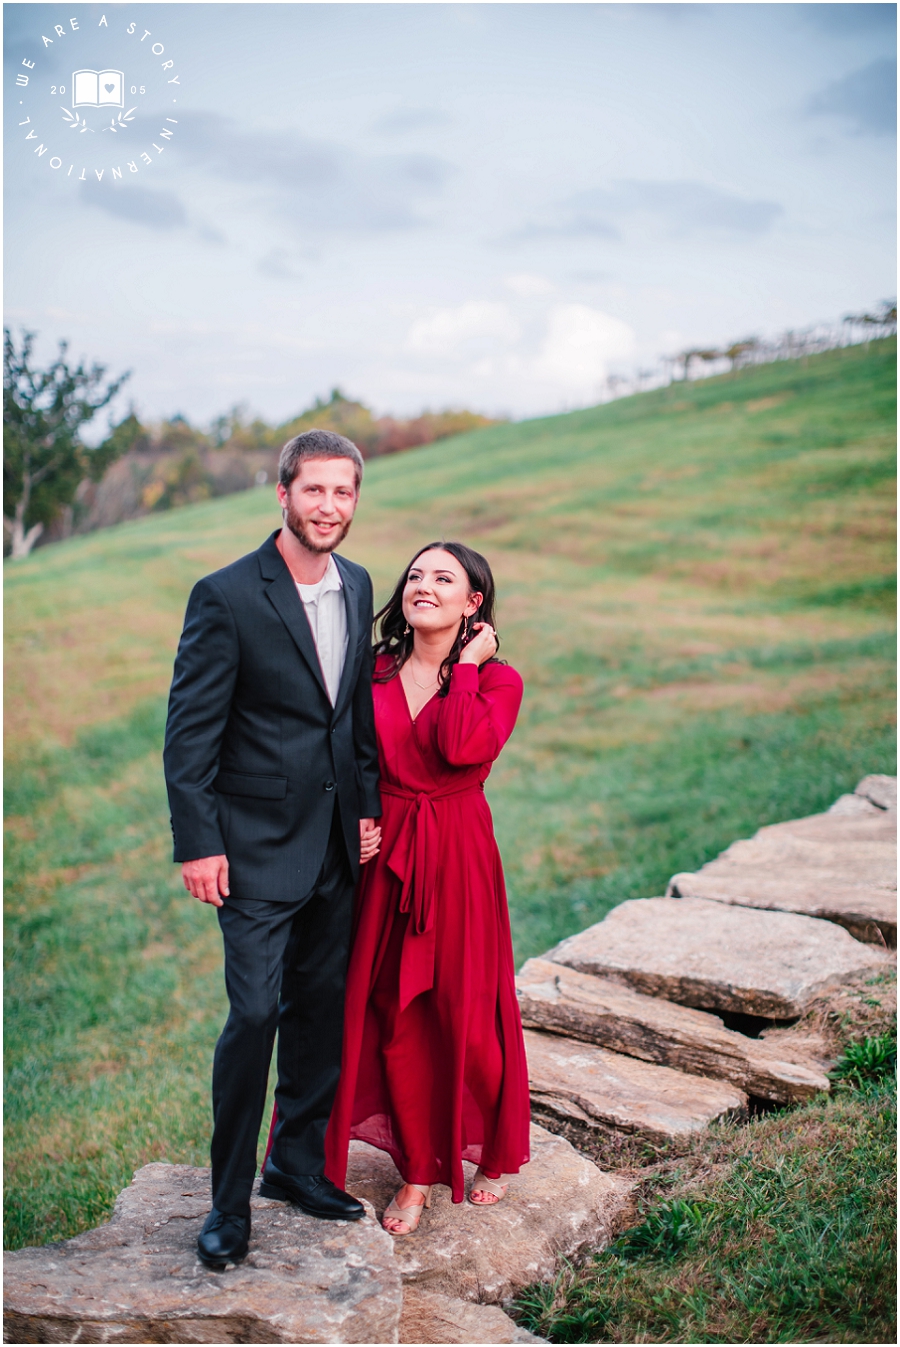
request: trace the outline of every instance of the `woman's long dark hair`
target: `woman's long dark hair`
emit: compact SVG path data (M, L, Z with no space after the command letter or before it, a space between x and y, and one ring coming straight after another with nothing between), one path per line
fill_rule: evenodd
M390 656L392 663L375 675L375 682L386 682L395 677L412 654L415 634L410 630L402 610L402 599L409 572L425 552L438 549L449 552L462 566L468 579L471 593L479 593L483 596L479 607L467 622L461 621L454 643L440 670L438 696L447 696L452 668L458 661L464 647L475 633L471 630L475 623L482 622L494 626L495 586L490 566L485 557L462 543L456 542L435 541L419 549L401 575L389 600L375 616L374 627L377 633L380 622L380 635L375 641L373 654L376 658L382 654Z

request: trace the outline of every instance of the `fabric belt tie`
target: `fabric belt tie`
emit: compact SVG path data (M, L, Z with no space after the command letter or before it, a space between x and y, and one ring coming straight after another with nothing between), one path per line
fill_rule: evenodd
M472 783L430 792L412 790L380 782L380 793L406 802L404 817L395 843L386 859L386 866L402 884L399 911L410 915L403 941L400 972L400 1010L404 1010L415 997L433 987L436 941L435 918L435 899L439 854L439 828L436 802L466 795L483 794L483 784Z

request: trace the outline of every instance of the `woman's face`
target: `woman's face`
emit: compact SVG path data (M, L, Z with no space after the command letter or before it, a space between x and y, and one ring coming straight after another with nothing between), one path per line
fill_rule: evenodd
M403 614L410 627L424 633L434 633L457 629L463 617L470 617L478 610L482 597L480 593L472 593L465 570L452 554L442 549L431 549L419 555L409 569L402 599Z

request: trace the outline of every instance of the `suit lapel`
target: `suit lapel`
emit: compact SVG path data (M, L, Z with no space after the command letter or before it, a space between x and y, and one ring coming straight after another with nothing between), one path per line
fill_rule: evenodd
M267 586L267 595L280 617L326 698L330 702L324 681L312 632L301 600L289 571L271 539L260 549L262 575L271 582Z
M358 591L355 583L339 556L333 553L341 578L343 587L342 592L345 605L347 625L347 650L334 709L336 715L341 709L356 678L356 651L359 633Z

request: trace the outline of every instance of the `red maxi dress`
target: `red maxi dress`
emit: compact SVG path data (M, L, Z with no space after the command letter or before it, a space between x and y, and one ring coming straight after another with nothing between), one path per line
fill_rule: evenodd
M449 1185L454 1203L464 1200L463 1159L479 1163L492 1172L515 1173L529 1158L529 1091L522 1029L515 991L512 947L503 873L483 784L513 728L523 695L520 674L504 664L455 665L446 697L432 697L413 722L399 676L373 686L383 805L381 850L362 870L354 917L354 936L348 974L341 1078L326 1137L326 1174L344 1187L350 1139L360 1139L390 1153L405 1182Z

